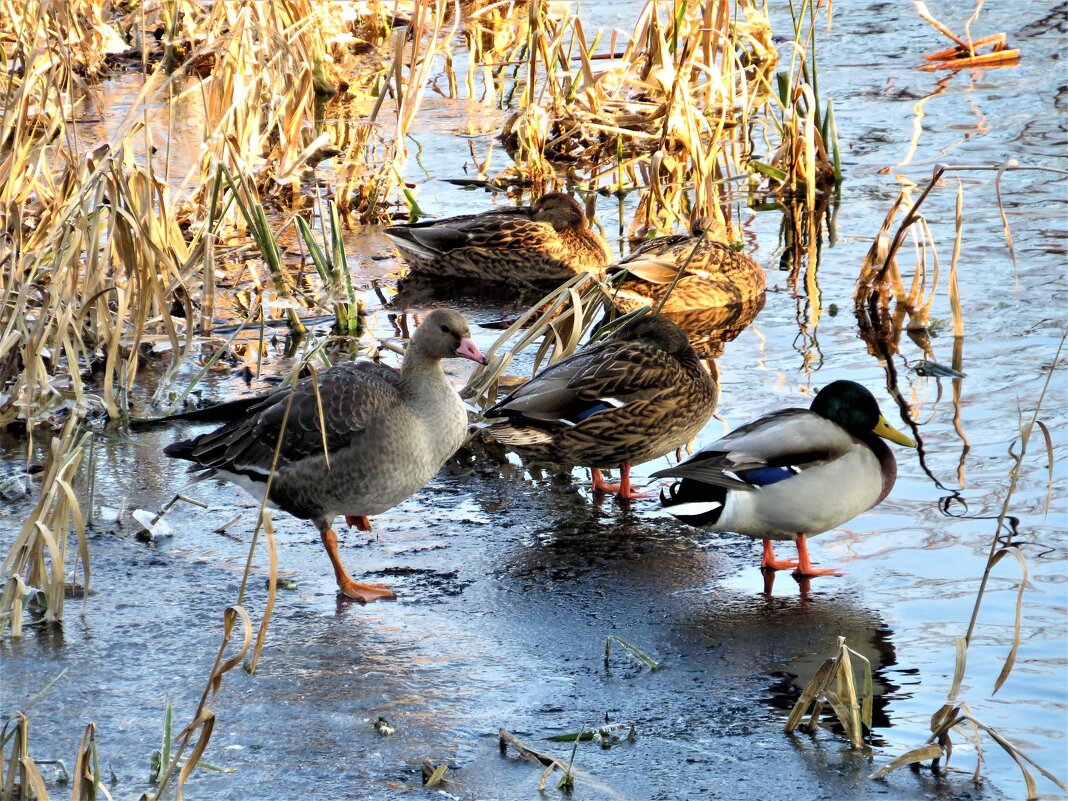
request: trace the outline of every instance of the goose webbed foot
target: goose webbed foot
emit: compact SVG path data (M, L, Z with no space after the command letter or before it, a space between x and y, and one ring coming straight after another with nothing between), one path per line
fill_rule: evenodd
M395 594L385 585L357 582L346 576L344 580L338 581L339 592L346 597L365 603L369 603L378 600L396 598Z
M336 534L326 520L318 520L317 525L319 529L322 542L333 567L339 592L346 597L365 603L372 602L376 600L394 598L394 593L384 585L356 582L348 575L340 558Z
M360 531L369 532L371 531L371 523L369 517L365 515L346 515L345 518L346 523L350 528L354 526Z

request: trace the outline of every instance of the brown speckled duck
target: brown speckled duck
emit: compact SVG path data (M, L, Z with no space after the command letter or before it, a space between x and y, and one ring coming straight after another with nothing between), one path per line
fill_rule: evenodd
M627 273L615 297L615 306L625 313L642 306L657 307L681 266L697 247L684 273L675 286L661 312L671 314L712 307L749 303L765 291L766 281L763 269L748 255L719 240L722 234L708 218L698 218L693 226L691 235L676 235L657 238L642 244L626 258L607 268L608 276ZM700 239L702 231L706 231L704 239Z
M349 523L368 531L369 516L385 512L423 487L465 440L469 421L463 404L439 365L442 358L462 357L486 363L470 336L468 322L456 311L441 309L430 312L412 338L399 371L384 365L367 362L340 364L320 374L317 389L309 379L266 395L249 408L245 418L189 440L175 442L165 449L166 455L194 462L190 472L200 472L198 479L216 477L230 480L262 500L285 418L285 429L267 501L297 517L314 521L332 563L340 593L363 602L394 596L387 586L354 582L344 569L332 525L337 515L345 515ZM325 434L320 429L320 402ZM324 458L324 438L330 461Z
M717 401L717 385L694 351L682 329L662 316L646 315L623 325L608 338L593 343L548 367L484 413L491 422L490 434L499 441L533 457L553 462L593 468L594 491L618 493L621 498L641 497L630 489L629 467L662 456L693 438L711 417ZM605 484L600 470L621 468L620 485Z
M523 283L540 283L567 280L582 270L601 276L612 256L604 239L590 227L580 203L565 193L548 193L531 205L386 228L385 232L409 264L413 273L490 281L517 281Z

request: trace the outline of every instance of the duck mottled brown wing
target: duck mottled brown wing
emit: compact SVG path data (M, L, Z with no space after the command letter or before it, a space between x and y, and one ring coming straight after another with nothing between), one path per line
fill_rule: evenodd
M586 349L551 366L486 412L487 417L518 417L530 423L553 423L557 425L574 425L607 399L611 401L609 405L618 408L635 401L648 399L659 390L677 386L679 382L688 380L680 363L653 346L639 342L608 342Z
M331 453L350 446L358 433L364 430L373 418L388 411L399 403L398 391L399 373L392 368L367 362L337 365L319 375L318 402L312 381L304 379L292 390L287 387L271 393L249 409L249 416L240 422L224 426L190 440L169 445L164 453L195 462L194 470L208 468L236 473L265 475L270 472L279 438L285 420L284 437L278 455L278 466L290 465L323 452L324 438L320 425L319 402L326 427L325 435L326 447Z
M610 344L604 357L576 374L568 384L576 391L588 396L602 397L609 396L623 398L639 393L646 396L649 390L670 389L690 380L679 361L652 345L642 342L621 342Z
M443 254L466 248L494 248L505 246L516 248L540 248L556 234L549 223L536 222L522 216L502 213L445 220L421 226L400 226L389 229L389 233L414 243L423 249L434 253Z
M471 225L467 230L468 247L499 248L503 246L515 249L541 250L557 242L556 230L549 223L530 220L522 217L501 217L488 219Z
M609 268L606 272L610 275L626 272L629 277L635 277L652 284L660 285L669 284L676 279L679 269L679 265L672 261L654 255L650 255L645 257L637 258L632 257L627 260Z

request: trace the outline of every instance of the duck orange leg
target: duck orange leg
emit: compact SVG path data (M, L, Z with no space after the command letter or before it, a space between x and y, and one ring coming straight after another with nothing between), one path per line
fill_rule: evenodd
M835 568L819 569L812 567L807 547L806 537L803 535L798 535L796 542L798 554L798 563L793 575L797 577L805 578L819 576L839 576L843 574Z
M607 493L616 493L617 497L630 500L647 497L649 493L644 493L633 490L630 483L630 463L624 463L621 468L620 484L611 484L606 482L600 470L595 468L592 471L594 492Z
M794 568L798 568L798 561L794 560L778 560L775 554L772 541L769 539L762 539L763 553L760 568L762 571L769 572Z
M337 537L330 524L320 525L320 536L334 570L337 584L340 592L347 597L366 603L380 599L395 598L394 593L384 585L355 582L347 573L339 555Z

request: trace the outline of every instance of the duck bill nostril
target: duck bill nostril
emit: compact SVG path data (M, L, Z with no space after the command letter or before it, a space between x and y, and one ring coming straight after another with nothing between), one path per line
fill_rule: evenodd
M461 340L460 347L456 350L455 355L461 357L470 359L480 364L485 365L489 361L485 358L471 338L465 338Z

